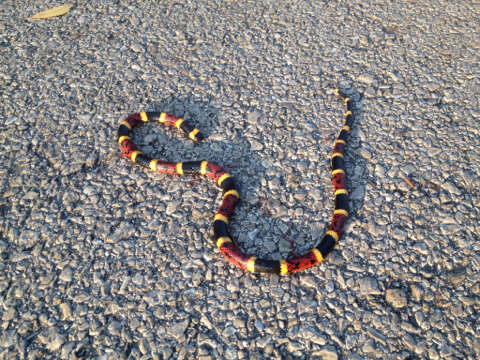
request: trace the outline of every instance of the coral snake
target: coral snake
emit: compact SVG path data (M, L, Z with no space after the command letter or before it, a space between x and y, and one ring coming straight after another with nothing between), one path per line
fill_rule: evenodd
M228 224L239 198L239 194L235 187L235 183L233 177L217 164L207 161L169 162L152 158L140 151L131 139L132 131L136 126L149 121L159 122L167 126L176 127L186 133L191 140L200 141L204 139L202 133L183 119L161 112L142 112L130 115L120 123L118 130L118 142L121 148L123 156L142 166L158 173L174 175L202 175L212 178L223 190L223 201L213 220L214 239L221 253L232 263L244 270L257 273L268 273L287 274L311 267L321 262L334 247L341 237L348 215L348 192L346 186L346 176L344 164L344 155L346 142L354 117L352 113L353 107L351 99L337 89L336 93L346 104L345 122L335 143L331 159L332 176L335 198L335 207L332 220L323 238L317 246L303 255L297 255L281 260L275 260L261 259L243 252L229 234Z

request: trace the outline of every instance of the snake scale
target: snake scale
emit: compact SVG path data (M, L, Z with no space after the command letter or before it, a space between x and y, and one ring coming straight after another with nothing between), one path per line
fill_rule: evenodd
M130 115L120 123L118 130L118 142L121 148L123 156L138 164L155 172L172 175L204 175L214 180L223 191L223 201L213 220L214 239L219 250L230 262L244 270L256 273L267 273L286 274L309 268L321 262L332 250L340 238L347 220L349 208L348 203L348 192L346 186L346 176L344 164L344 154L348 135L354 119L353 111L354 107L350 98L337 89L336 93L346 103L345 122L335 143L331 160L332 176L335 198L335 207L330 225L323 238L316 247L302 255L297 255L281 260L273 260L263 259L244 253L237 245L230 235L228 224L235 207L239 200L239 194L235 187L234 178L218 164L208 161L169 162L152 158L140 151L131 139L132 131L136 126L149 121L159 122L167 126L175 127L182 130L192 141L200 141L205 138L199 130L183 119L168 114L164 112L142 112Z

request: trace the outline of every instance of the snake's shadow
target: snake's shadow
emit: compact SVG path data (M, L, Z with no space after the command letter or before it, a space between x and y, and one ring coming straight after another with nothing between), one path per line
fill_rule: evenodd
M155 102L149 107L148 111L164 111L183 118L189 121L203 132L207 139L200 143L194 143L188 140L175 129L165 129L148 124L135 130L134 141L143 151L156 158L172 161L208 160L219 164L234 176L241 198L231 222L231 233L243 250L257 256L272 259L279 259L294 254L306 252L318 243L325 232L331 213L326 211L318 216L320 222L314 223L307 218L294 222L287 212L280 211L277 215L275 207L283 208L282 201L271 200L271 194L259 192L267 178L271 178L267 172L268 167L264 167L265 158L259 157L259 152L251 149L250 139L244 134L249 122L243 114L232 120L224 118L221 110L208 103L188 98L171 97ZM198 198L189 209L181 209L184 214L180 227L186 227L199 230L203 237L201 247L213 248L211 223L221 201L221 191L208 179L185 177L172 180L171 176L165 175L160 181L157 174L149 173L148 177L152 179L152 185L160 187L159 192L175 193L179 196L186 191L193 190ZM356 134L357 125L360 120L359 109L356 109L356 122L353 127L347 151L347 161L348 185L355 197L350 203L353 217L362 205L366 185L361 183L365 166L357 162L359 143ZM189 243L188 235L180 235L180 229L173 229L164 235L165 238L174 238L177 243ZM280 168L277 178L281 189L285 184L287 172ZM322 154L322 165L328 175L330 165L329 154ZM329 175L318 182L324 184L326 193L332 192ZM343 261L337 250L333 253L334 263ZM171 191L167 188L174 182L180 190ZM185 244L175 251L185 251ZM259 232L259 228L273 230ZM250 112L262 112L250 108ZM219 261L225 261L219 255Z
M265 168L250 165L260 163L261 159L255 151L251 151L250 144L244 135L246 123L240 114L234 119L224 117L222 111L208 103L199 101L190 97L182 98L170 97L153 102L146 110L164 112L183 118L201 131L205 137L204 141L197 143L192 142L176 129L164 127L149 123L134 129L133 139L140 149L152 157L167 161L191 161L206 160L219 164L235 178L236 188L242 196L232 219L232 231L233 237L239 239L239 245L243 247L241 236L236 236L241 230L237 224L241 223L244 209L253 200L248 195L258 187L257 179L264 178ZM146 172L142 177L151 179L151 186L155 188L154 192L164 199L171 198L163 204L168 207L168 201L175 203L182 203L182 218L181 225L176 221L178 229L165 230L161 237L168 241L171 237L177 243L184 243L183 249L175 249L179 251L191 250L188 244L190 229L197 229L202 236L203 247L215 247L212 234L211 223L221 201L221 190L210 179L197 176L176 177ZM194 192L193 201L185 200L185 193L190 198ZM220 255L219 260L224 261ZM212 252L209 248L206 252Z
M364 239L363 235L356 233L354 224L358 221L363 222L360 210L363 206L367 187L368 171L367 164L369 160L362 155L361 127L363 116L362 110L365 99L361 93L355 88L350 87L344 91L353 101L354 105L354 114L355 118L347 143L345 162L347 177L347 186L349 193L349 204L350 208L348 221L344 229L345 235L342 237L340 246L336 248L330 256L330 261L335 265L341 265L344 263L351 263L358 259L358 245L362 238Z

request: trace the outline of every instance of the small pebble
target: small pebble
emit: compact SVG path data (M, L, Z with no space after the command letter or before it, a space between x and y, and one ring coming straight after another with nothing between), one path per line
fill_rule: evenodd
M405 307L407 304L407 299L405 295L405 292L399 289L387 289L385 297L386 301L395 308L399 309Z

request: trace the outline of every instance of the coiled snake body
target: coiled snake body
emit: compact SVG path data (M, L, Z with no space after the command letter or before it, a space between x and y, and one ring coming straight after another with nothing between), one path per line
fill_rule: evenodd
M335 143L331 159L332 175L335 197L335 207L332 220L323 238L317 246L303 255L297 255L281 260L273 260L261 259L243 252L236 244L229 233L228 224L230 218L239 199L239 194L235 187L234 179L220 165L207 161L169 162L152 158L140 151L131 139L132 130L138 125L151 121L159 122L167 126L177 127L187 134L192 141L200 141L204 138L200 131L181 118L175 117L166 113L154 112L142 112L131 115L121 122L118 131L118 140L124 156L136 163L155 172L173 175L202 175L212 178L223 190L223 201L213 220L214 239L220 251L230 262L244 270L259 273L271 273L284 274L291 273L311 267L321 262L334 247L341 237L348 215L348 194L346 186L346 176L344 164L344 152L349 131L354 119L352 112L353 108L351 100L338 90L336 90L339 97L343 98L346 104L345 122Z

